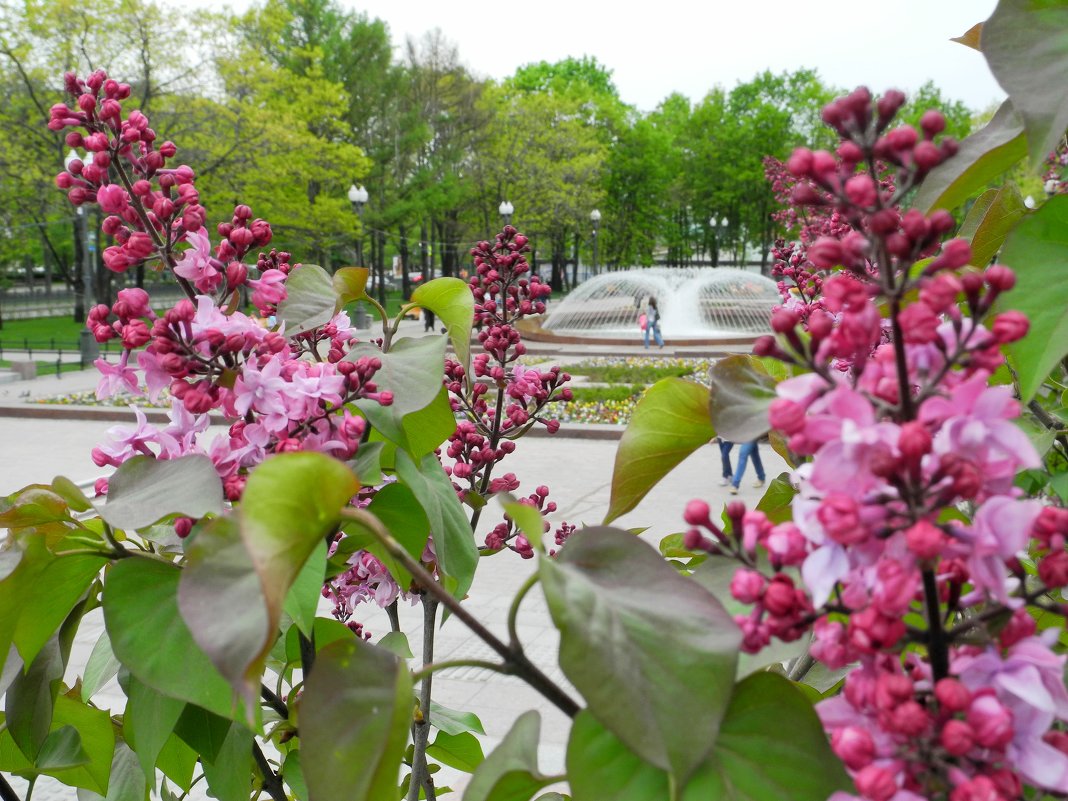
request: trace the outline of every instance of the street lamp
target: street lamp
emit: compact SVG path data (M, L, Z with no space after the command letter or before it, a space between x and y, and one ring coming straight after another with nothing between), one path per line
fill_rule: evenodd
M76 207L75 225L77 241L80 246L81 256L80 272L81 278L83 311L87 315L94 304L93 287L92 264L88 248L88 237L84 206L80 205ZM99 346L92 333L84 325L80 332L79 345L81 365L85 366L95 360L99 355ZM72 149L64 159L64 164L68 171L75 160L80 160L78 153ZM82 163L87 166L92 164L93 155L90 151Z
M513 204L506 200L503 200L499 206L499 214L503 217L504 225L508 225L511 223L511 219L514 212L514 208Z
M590 218L593 228L592 237L593 235L592 248L592 264L593 274L596 275L598 271L598 237L601 214L598 209L593 209L590 213Z
M365 204L369 201L369 193L362 185L358 187L354 184L349 187L347 195L360 223L360 228L355 243L356 260L358 266L363 266L363 233L362 216ZM362 302L357 302L355 316L355 328L360 329L369 328L369 319Z
M709 225L715 232L715 249L713 261L713 266L719 267L719 255L721 248L721 237L726 230L729 224L729 219L725 216L718 220L713 215L709 220Z

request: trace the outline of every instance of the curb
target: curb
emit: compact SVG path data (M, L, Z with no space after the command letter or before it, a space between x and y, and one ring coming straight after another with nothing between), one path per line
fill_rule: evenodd
M134 422L136 416L126 407L101 407L55 404L0 404L0 418L97 422L101 423ZM554 434L550 435L543 426L534 426L526 436L541 437L558 437L593 440L620 440L624 427L607 424L566 423ZM165 410L147 408L142 410L149 423L165 423L169 421ZM213 417L213 424L222 424L221 420L214 422L217 418Z

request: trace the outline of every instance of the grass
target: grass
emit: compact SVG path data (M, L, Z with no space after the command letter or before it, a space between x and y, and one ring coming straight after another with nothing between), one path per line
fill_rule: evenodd
M616 385L605 387L577 387L572 389L574 402L584 404L592 404L629 401L638 397L646 390L645 386L636 384L631 386L621 385Z
M567 366L567 372L573 375L580 375L595 383L619 384L632 385L636 384L650 385L666 377L693 375L698 366L693 361L671 360L663 360L658 364L649 364L646 360L636 361L626 360L617 362L586 362Z
M76 349L83 324L75 321L68 315L57 317L48 317L13 320L5 320L0 328L0 342L22 345L25 339L37 348L43 343L47 345L54 339L58 348L65 345L64 349Z
M56 372L56 365L55 361L41 361L35 360L37 377L54 376ZM60 366L60 372L63 373L77 371L82 369L79 362L63 362ZM11 367L13 361L5 359L0 359L0 369L6 369Z

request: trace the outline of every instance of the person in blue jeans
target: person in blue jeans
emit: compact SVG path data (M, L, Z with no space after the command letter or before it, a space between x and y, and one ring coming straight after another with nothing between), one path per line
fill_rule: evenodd
M660 321L661 317L655 297L649 297L646 313L646 326L644 330L644 348L649 349L650 333L652 333L655 341L659 348L664 348L664 342L660 330Z
M720 486L726 486L732 483L733 475L733 469L731 465L730 454L735 443L726 440L722 438L718 438L722 467L722 477L720 482Z
M759 488L764 485L766 475L760 457L757 440L754 440L740 445L737 466L731 481L731 494L737 494L749 460L752 456L753 465L757 475L757 479L752 486Z

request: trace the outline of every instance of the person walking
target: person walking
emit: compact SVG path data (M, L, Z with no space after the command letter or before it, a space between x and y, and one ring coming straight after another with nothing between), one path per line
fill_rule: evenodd
M758 441L755 440L741 444L739 452L737 466L731 481L730 494L737 494L749 460L751 456L757 477L753 485L756 488L763 487L766 478L765 471L759 454Z
M730 454L735 443L726 440L719 436L717 439L720 451L722 467L722 477L720 482L720 486L727 486L733 482L733 470L731 465Z
M646 310L646 325L644 331L644 345L645 349L649 349L650 333L652 333L655 341L659 348L663 348L664 344L660 329L660 321L661 317L655 297L650 296Z
M435 327L435 315L430 309L423 308L424 332L433 332Z

